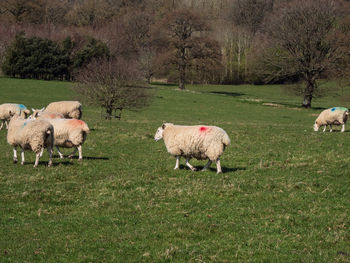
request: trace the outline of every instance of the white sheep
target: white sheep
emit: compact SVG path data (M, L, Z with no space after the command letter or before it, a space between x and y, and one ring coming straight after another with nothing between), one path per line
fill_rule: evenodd
M44 111L45 108L39 109L33 109L32 107L32 112L33 112L29 117L29 119L35 119L39 117L49 119L63 119L64 117L64 115L60 113L54 112Z
M204 166L203 171L207 169L215 160L217 168L217 173L222 173L220 162L220 158L226 146L230 145L230 140L226 132L221 128L214 126L187 126L175 125L171 123L166 123L158 128L154 138L157 141L163 138L167 151L172 155L176 157L176 164L174 169L178 169L180 157L182 156L186 158L186 165L193 171L197 170L189 163L190 158L195 158L199 160L209 159L208 163Z
M25 161L24 154L24 150L32 150L36 154L36 158L35 162L34 167L37 167L41 154L44 148L47 148L49 155L49 161L48 166L52 166L52 151L54 140L54 130L52 125L48 121L42 120L31 120L25 119L21 117L16 114L11 113L12 117L9 123L7 138L7 142L14 147L13 150L13 159L14 163L17 163L17 149L18 145L22 150L21 157L21 164L23 165Z
M44 111L51 112L55 112L63 114L65 118L69 118L80 119L82 116L82 106L80 102L78 101L59 101L57 102L53 102L48 105L44 110Z
M34 119L41 119L45 120L49 122L53 125L54 129L54 144L59 154L60 158L64 158L64 155L60 151L59 147L70 148L75 148L73 152L67 157L71 158L79 150L79 160L82 160L82 145L85 141L89 130L88 125L84 121L76 119L60 119L56 118L54 119L50 119L39 116Z
M11 118L11 114L10 113L19 115L25 118L27 118L27 115L31 113L30 112L23 104L5 103L0 105L0 119L1 123L0 130L3 128L4 122L6 125L7 130L8 128L8 122L9 122Z
M314 127L314 131L318 131L319 127L325 126L323 132L325 132L328 124L330 127L330 132L332 132L332 125L342 125L341 132L345 132L345 125L348 118L349 112L348 108L342 107L333 107L322 111L315 121Z

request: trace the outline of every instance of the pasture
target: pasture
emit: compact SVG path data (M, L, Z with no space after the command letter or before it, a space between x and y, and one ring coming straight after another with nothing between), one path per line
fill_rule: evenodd
M350 107L340 97L350 95L350 87L335 90L327 96L313 102L314 109L306 110L299 108L302 99L286 91L285 86L213 86L188 86L184 92L171 85L155 85L156 95L150 107L140 111L124 111L121 120L105 121L100 118L100 108L83 105L83 118L92 130L83 146L84 161L80 162L76 158L60 160L54 152L53 167L47 168L48 155L46 151L37 168L33 169L34 153L26 152L26 162L24 166L12 163L12 148L6 143L6 130L0 130L0 262L350 262L350 122L346 127L346 133L340 133L337 127L333 133L313 132L312 126L317 115L322 109L335 106ZM152 139L156 130L164 121L187 125L202 124L221 126L228 134L232 142L220 159L224 174L216 174L215 163L207 172L193 172L186 168L181 158L181 170L173 170L175 159L167 153L163 141L156 142ZM66 82L54 82L0 78L0 103L10 102L23 104L30 108L41 108L52 101L77 99ZM207 162L192 160L191 164L199 168Z

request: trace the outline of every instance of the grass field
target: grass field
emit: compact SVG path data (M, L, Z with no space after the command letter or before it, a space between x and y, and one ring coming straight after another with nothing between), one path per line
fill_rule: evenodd
M178 91L175 86L156 85L157 92L152 105L145 110L124 112L122 120L107 121L100 119L100 108L84 106L83 118L92 130L83 146L84 161L54 158L54 167L47 168L48 155L44 155L37 169L33 168L34 154L26 151L26 162L24 166L12 163L12 150L6 141L6 130L0 132L0 262L350 262L350 124L345 133L336 132L332 133L313 132L312 125L318 113L324 108L335 106L348 106L340 98L350 94L350 87L334 91L328 96L313 102L314 109L306 110L299 108L302 99L287 92L285 86L189 86L186 91ZM221 159L224 174L217 175L215 165L207 172L193 172L185 168L183 159L180 170L173 170L175 159L167 153L163 141L155 142L152 137L163 121L189 125L200 124L217 125L226 130L232 140ZM67 82L51 82L0 78L0 103L9 102L23 103L29 108L46 106L50 101L76 99ZM191 160L194 166L203 167L206 161Z

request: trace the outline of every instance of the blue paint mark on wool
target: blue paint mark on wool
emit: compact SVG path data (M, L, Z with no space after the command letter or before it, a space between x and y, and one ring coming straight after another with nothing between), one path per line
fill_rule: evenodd
M24 122L21 127L22 128L24 128L27 124L27 122Z
M20 110L24 110L27 109L26 106L25 106L22 104L17 104L17 106Z
M348 111L348 109L344 107L335 107L331 108L331 110L332 112L337 110L342 111Z

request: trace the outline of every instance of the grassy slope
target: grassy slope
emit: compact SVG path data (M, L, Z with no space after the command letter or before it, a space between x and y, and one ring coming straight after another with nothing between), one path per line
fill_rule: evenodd
M0 130L0 262L189 262L250 262L346 262L350 261L349 204L350 132L316 133L312 131L312 125L319 110L303 110L296 108L301 98L288 94L279 86L193 86L183 93L171 86L165 87L157 86L157 95L151 107L139 112L125 112L122 120L108 122L100 119L100 108L84 107L83 118L92 130L83 148L84 161L54 159L54 167L46 168L47 158L46 153L37 169L33 169L34 155L27 152L25 166L12 164L12 150L6 142L6 131ZM175 159L168 154L162 141L155 143L152 136L163 121L185 124L208 124L220 126L228 132L232 143L221 158L224 174L216 175L214 164L208 172L192 172L182 166L182 170L174 171ZM51 101L75 98L68 88L70 83L20 80L0 78L0 102L18 102L30 107L43 107ZM321 108L340 105L339 96L330 96L314 102L315 106ZM282 103L283 107L263 106L264 102ZM192 165L202 167L206 162L193 160Z

